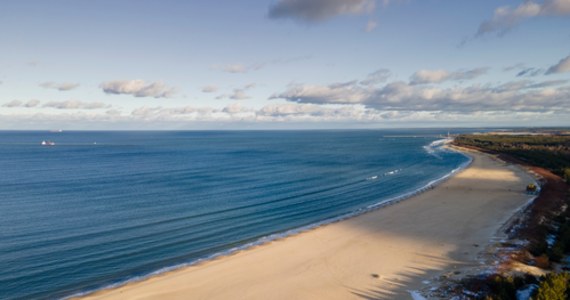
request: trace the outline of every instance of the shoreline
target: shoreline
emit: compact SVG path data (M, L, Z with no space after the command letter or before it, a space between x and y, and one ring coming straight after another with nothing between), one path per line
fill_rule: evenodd
M268 251L263 249L274 248L288 243L290 244L299 239L307 239L307 236L316 235L315 232L330 231L330 228L339 229L338 227L345 227L351 223L359 223L364 219L370 219L372 215L387 215L386 211L395 208L401 209L404 206L408 206L413 205L409 202L417 202L417 198L426 198L426 194L441 193L445 185L449 185L450 182L455 180L461 174L472 168L468 163L473 163L474 159L493 161L490 157L484 154L468 152L468 155L464 151L460 151L465 155L475 157L466 163L463 170L456 170L416 191L396 197L390 201L385 201L375 205L369 206L367 210L358 212L340 217L338 220L328 220L327 224L319 223L310 225L310 228L303 228L294 230L294 232L288 231L289 235L277 237L276 238L257 245L251 245L245 249L239 249L233 253L224 254L201 261L188 266L182 266L173 270L154 275L144 279L130 282L125 285L108 288L91 293L82 295L74 295L70 297L85 297L85 299L97 299L101 298L108 299L113 299L113 295L119 297L124 297L123 292L127 291L136 293L141 286L144 291L146 286L153 285L154 283L167 281L171 278L175 279L180 277L180 274L200 272L200 270L207 269L213 265L217 266L232 261L239 260L243 256L256 255L251 252ZM140 294L135 298L149 298L158 297L163 298L165 294L156 295L146 289L146 293ZM498 224L497 228L503 225L521 205L516 205L512 210L503 212L508 218ZM210 294L205 298L210 298L217 295ZM516 198L525 198L523 194ZM193 298L195 294L192 293L185 296L192 295ZM515 172L522 172L522 170L516 170ZM304 262L311 263L311 260ZM368 277L375 277L369 274ZM377 274L382 279L382 275ZM242 288L248 288L248 285ZM249 295L244 298L250 298ZM530 200L526 199L525 203ZM434 188L435 184L439 184ZM236 298L240 298L239 294ZM175 299L178 297L171 297Z
M75 293L61 299L80 299L103 291L116 289L124 286L146 281L155 277L160 276L183 269L200 265L212 261L229 257L237 253L253 248L301 234L329 225L340 222L382 209L389 206L394 205L426 192L434 188L448 180L458 173L469 167L473 160L473 158L457 147L450 145L452 139L448 138L436 140L427 145L423 146L428 153L434 153L440 148L446 151L457 153L463 156L468 160L446 174L427 183L425 185L408 192L388 198L361 208L354 211L303 226L267 235L250 242L188 262L165 267L159 269L147 274L136 276L103 286L103 287Z

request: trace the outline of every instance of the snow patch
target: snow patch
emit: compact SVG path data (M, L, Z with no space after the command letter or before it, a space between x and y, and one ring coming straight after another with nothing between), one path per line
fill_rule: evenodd
M408 291L410 294L413 300L427 300L426 298L421 295L418 291Z
M516 299L519 300L529 300L532 294L538 287L536 284L532 284L530 285L529 285L525 288L517 291L516 294Z

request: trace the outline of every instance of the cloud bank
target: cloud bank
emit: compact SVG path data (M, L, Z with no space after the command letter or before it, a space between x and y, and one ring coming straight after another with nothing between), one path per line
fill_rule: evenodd
M262 128L273 127L277 124L304 124L303 128L315 126L319 128L345 128L349 126L365 127L402 126L407 127L419 124L449 124L454 127L460 124L476 124L489 126L491 124L517 124L524 125L530 122L544 124L554 124L566 118L567 114L558 112L505 112L495 111L467 114L433 111L407 111L379 110L367 108L361 105L321 105L297 103L274 103L256 109L245 107L236 102L223 108L186 106L178 107L141 107L128 112L124 112L112 109L106 110L71 110L56 114L37 113L21 114L7 114L0 111L0 119L4 125L9 127L18 124L43 124L47 127L59 124L63 127L77 128L77 124L82 124L88 128L116 128L119 123L134 129L160 127L178 129L210 124L205 127L224 126L223 128ZM287 128L292 125L283 125Z
M299 84L290 86L284 92L273 95L271 99L283 99L290 102L310 104L327 105L333 104L352 105L360 104L368 108L381 111L420 112L439 112L465 114L475 114L481 112L561 112L570 113L570 104L567 100L570 96L570 87L567 80L557 80L537 82L526 80L496 84L474 85L445 88L428 85L421 85L411 82L396 81L377 87L362 86L355 81L340 84L320 85ZM442 81L441 76L434 77L433 81Z

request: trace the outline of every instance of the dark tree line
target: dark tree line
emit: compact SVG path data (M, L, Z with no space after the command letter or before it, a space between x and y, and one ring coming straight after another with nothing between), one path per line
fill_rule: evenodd
M570 182L570 136L554 135L501 135L483 134L481 135L460 135L456 137L454 143L459 146L475 147L498 153L504 153L533 165L539 166L550 170L554 173L563 177Z

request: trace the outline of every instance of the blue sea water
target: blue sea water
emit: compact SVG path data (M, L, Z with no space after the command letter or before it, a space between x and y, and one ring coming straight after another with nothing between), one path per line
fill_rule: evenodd
M62 298L116 284L197 261L300 228L353 213L403 194L410 193L450 173L469 160L461 154L447 151L431 144L447 132L435 130L306 131L102 132L0 132L0 299L45 299ZM56 146L39 146L42 140L54 141Z

